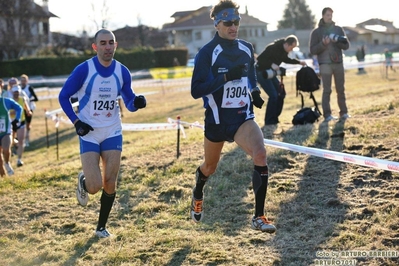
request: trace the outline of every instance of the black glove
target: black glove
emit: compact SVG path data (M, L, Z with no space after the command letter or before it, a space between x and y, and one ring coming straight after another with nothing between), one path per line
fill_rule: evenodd
M139 109L147 107L146 106L146 100L144 96L142 95L136 95L135 99L134 100L134 106Z
M89 133L89 132L94 130L91 126L85 123L80 120L79 120L74 124L76 131L76 133L80 136L84 136Z
M258 108L261 109L264 103L264 101L260 95L260 91L258 87L256 87L256 89L255 87L251 93L253 105Z
M239 79L242 77L242 71L244 67L243 65L239 65L227 70L229 71L225 74L226 76L226 81L230 81L234 80Z
M18 127L20 124L19 120L18 119L14 119L11 123L12 125L12 129L13 131L17 131Z

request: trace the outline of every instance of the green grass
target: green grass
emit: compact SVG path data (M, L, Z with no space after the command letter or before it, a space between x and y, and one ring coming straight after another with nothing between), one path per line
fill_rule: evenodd
M263 234L252 230L249 223L254 207L251 177L253 168L251 159L233 143L226 143L218 168L205 187L204 221L195 225L188 216L195 171L203 159L203 132L197 128L185 128L186 138L180 137L180 157L177 159L177 131L124 131L124 147L115 203L110 215L108 229L116 236L111 239L97 239L94 234L98 216L100 193L91 196L87 208L79 206L75 197L76 177L81 168L79 153L78 139L71 125L62 123L58 129L59 150L56 145L56 129L53 121L47 120L49 148L47 145L45 111L60 108L56 99L39 101L33 120L31 144L24 153L25 166L15 169L15 176L0 178L0 258L3 265L281 265L310 265L315 264L317 251L344 251L399 250L399 203L399 173L352 165L267 146L269 168L271 173L266 203L266 214L278 228L276 234ZM346 86L347 102L352 118L343 123L333 122L294 127L291 123L292 117L300 106L300 98L296 96L293 77L285 77L287 95L281 121L276 131L264 133L272 140L393 161L398 161L399 96L398 85L399 74L392 74L388 80L384 78L377 67L368 69L366 75L357 75L355 69L346 72ZM204 114L201 100L192 99L189 90L177 90L190 87L189 83L172 86L134 88L137 93L159 91L147 96L148 107L135 113L124 113L123 123L161 123L181 115L181 121L202 123ZM356 265L399 265L399 258L382 258L358 257ZM256 121L263 126L265 108L256 110ZM338 113L334 91L331 100L334 116ZM321 94L321 89L314 94L320 103ZM305 98L305 104L311 107L312 101ZM13 166L17 158L12 157Z

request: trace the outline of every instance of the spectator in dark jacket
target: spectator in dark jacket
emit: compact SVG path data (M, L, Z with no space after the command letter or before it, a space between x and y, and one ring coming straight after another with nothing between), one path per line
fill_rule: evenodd
M365 60L365 50L364 45L357 47L356 56L357 60L359 63L358 70L358 74L362 74L366 73L364 69L363 63Z
M265 125L275 125L280 122L278 118L282 111L284 100L285 92L280 96L278 92L279 91L280 83L277 76L279 75L284 76L284 69L280 69L280 65L282 62L290 64L297 64L306 65L306 61L301 61L288 57L288 55L295 47L299 45L299 41L295 35L290 35L285 38L277 40L274 42L267 45L257 58L257 63L256 67L257 73L257 78L258 82L265 91L269 97L266 109L265 120Z

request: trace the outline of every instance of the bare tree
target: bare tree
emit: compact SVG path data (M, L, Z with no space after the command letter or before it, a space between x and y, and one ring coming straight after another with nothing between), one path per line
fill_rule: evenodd
M102 28L107 28L108 26L109 21L110 17L109 12L109 7L107 4L107 0L103 0L103 2L100 10L97 9L94 0L91 4L91 6L93 13L90 17L90 18L93 22L95 24L96 30L98 30Z

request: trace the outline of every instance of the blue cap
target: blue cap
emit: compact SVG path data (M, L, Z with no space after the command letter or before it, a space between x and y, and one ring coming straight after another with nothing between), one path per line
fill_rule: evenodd
M214 23L215 27L220 21L231 21L240 20L241 18L239 15L238 9L234 8L228 8L222 10L215 16Z

